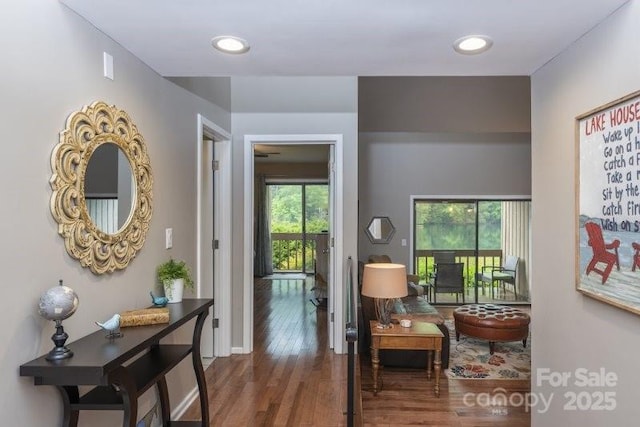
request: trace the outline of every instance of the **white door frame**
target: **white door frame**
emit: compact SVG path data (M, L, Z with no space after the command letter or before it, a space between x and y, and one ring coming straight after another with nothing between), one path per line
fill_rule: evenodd
M218 328L214 331L205 326L204 332L213 334L212 349L211 342L202 351L203 356L211 356L222 357L231 355L231 221L232 187L231 134L198 113L197 118L197 173L197 219L196 223L197 264L196 269L197 297L210 297L212 292L214 300L213 313L210 324L213 328L213 319L218 318ZM206 260L202 253L211 248L212 242L204 238L204 221L210 220L210 215L206 219L203 214L203 205L206 196L202 194L203 190L203 153L208 148L204 146L205 132L214 136L214 155L219 165L214 182L214 234L219 242L219 249L214 251L214 274L213 293L210 287L212 285L202 283L202 273ZM212 167L207 167L208 173L214 173Z
M253 201L254 189L254 144L298 145L311 144L325 144L333 146L335 155L334 210L333 236L334 240L332 249L334 262L332 283L333 292L329 291L329 295L333 294L333 298L329 298L328 313L333 316L333 324L332 329L335 343L330 343L335 353L342 354L344 350L344 288L343 284L344 278L343 245L343 134L298 134L296 135L245 135L244 140L244 240L243 313L243 342L242 353L251 353L253 349L253 300L254 288L253 251L254 234L253 219L254 205Z

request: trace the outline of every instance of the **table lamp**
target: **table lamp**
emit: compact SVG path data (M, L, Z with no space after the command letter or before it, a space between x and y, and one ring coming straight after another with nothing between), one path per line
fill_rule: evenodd
M376 315L379 322L378 328L385 329L390 327L390 310L393 299L403 297L407 295L407 284L406 267L400 264L386 263L373 263L365 265L363 274L362 295L375 298Z

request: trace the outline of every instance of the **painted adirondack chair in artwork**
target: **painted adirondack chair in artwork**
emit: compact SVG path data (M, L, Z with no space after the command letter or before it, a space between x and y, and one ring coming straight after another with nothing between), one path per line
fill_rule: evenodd
M593 256L586 269L587 276L592 271L602 276L602 285L606 282L614 265L620 270L619 263L618 249L620 242L617 238L610 243L605 243L602 233L601 226L593 222L588 222L584 224L588 235L588 245L593 249ZM604 264L604 270L598 264Z
M632 246L634 250L633 261L632 271L634 271L635 273L636 267L640 267L640 244L639 244L633 241Z

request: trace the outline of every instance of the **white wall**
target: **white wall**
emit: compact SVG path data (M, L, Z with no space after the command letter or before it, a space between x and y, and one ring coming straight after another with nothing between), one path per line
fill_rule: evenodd
M637 425L639 412L638 400L638 333L640 317L582 295L575 290L576 234L575 181L576 160L574 127L576 116L640 88L640 45L638 41L638 23L640 19L640 1L632 0L613 15L532 76L532 180L533 202L532 237L532 279L536 283L532 296L532 389L534 393L543 393L547 398L553 394L553 402L548 412L541 414L534 408L532 418L534 426L624 426ZM585 399L592 397L595 391L614 391L617 406L614 411L568 411L563 408L568 401L565 392L586 393ZM605 370L616 373L619 379L615 387L584 388L574 385L576 368L585 368L591 371ZM538 369L548 369L554 372L568 372L572 375L566 387L552 387L545 381L539 385L536 380Z
M64 323L71 342L98 329L93 321L103 320L119 311L147 306L155 281L155 266L170 256L184 259L195 268L196 178L196 114L200 113L224 128L230 129L230 113L189 93L161 77L92 26L57 2L48 0L25 0L4 5L0 17L0 50L3 54L0 76L0 126L3 138L0 168L1 185L0 226L4 300L0 316L0 410L2 425L40 427L59 425L62 405L58 393L52 386L33 386L33 379L18 377L18 366L52 349L53 324L37 316L37 303L41 293L62 279L79 294L79 310ZM127 111L146 140L154 178L153 218L145 246L125 271L97 277L67 255L49 208L50 155L68 115L95 100L103 100ZM171 400L175 407L195 385L195 379L186 361L168 378ZM121 412L81 413L80 424L99 427L121 425ZM102 78L102 57L104 49L114 56L115 82ZM174 228L174 248L169 251L164 249L164 227ZM187 342L191 335L187 332L173 334L169 341ZM153 395L143 397L143 406L153 400Z
M254 250L243 246L244 223L254 219L245 217L243 212L244 186L244 136L248 134L259 135L290 134L343 134L344 174L343 199L344 213L344 256L357 256L357 178L358 174L357 159L357 79L349 77L232 77L231 83L232 93L233 175L233 268L233 283L232 304L236 309L233 314L232 347L242 347L242 328L243 284L244 252Z

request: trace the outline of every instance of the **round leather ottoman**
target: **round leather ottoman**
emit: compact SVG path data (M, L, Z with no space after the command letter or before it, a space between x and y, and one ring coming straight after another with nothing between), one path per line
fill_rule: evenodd
M526 347L526 343L529 332L530 316L526 313L520 310L506 306L490 304L472 304L459 307L453 313L455 324L456 340L459 340L460 334L482 339L488 340L490 347L490 353L494 354L494 346L495 342L505 342L522 340L524 346Z

